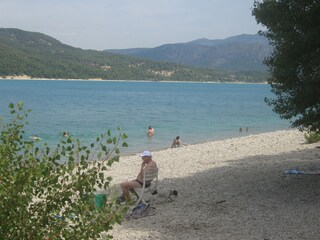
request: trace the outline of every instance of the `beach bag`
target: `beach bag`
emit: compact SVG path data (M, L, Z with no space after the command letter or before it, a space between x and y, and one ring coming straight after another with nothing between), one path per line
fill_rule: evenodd
M136 206L136 207L132 209L131 213L126 215L126 219L128 220L132 219L136 219L144 217L149 216L155 215L155 206L152 204L148 203L148 204L141 203Z

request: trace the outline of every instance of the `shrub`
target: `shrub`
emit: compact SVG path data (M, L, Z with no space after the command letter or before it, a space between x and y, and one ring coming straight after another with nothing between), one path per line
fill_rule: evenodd
M305 138L307 141L307 143L315 143L320 141L320 132L314 132L310 131L310 132L304 134Z
M119 161L119 146L126 147L128 143L124 142L127 137L119 127L116 136L112 135L110 130L100 136L89 146L83 146L79 139L74 140L70 137L62 140L53 151L46 143L41 149L34 141L24 139L24 129L29 111L23 110L23 102L16 105L9 104L11 119L7 124L3 119L1 125L0 148L0 239L95 239L101 236L101 232L108 232L114 224L121 222L127 209L126 206L117 205L115 200L110 204L105 206L100 209L96 209L93 203L93 193L99 189L108 189L112 179L106 175L106 171L115 161ZM112 238L108 234L104 234L107 239Z

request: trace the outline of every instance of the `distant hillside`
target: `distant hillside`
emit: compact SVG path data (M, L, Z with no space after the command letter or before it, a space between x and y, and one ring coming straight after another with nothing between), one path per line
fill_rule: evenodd
M223 39L210 40L205 38L200 39L189 42L190 44L194 44L206 46L215 46L229 44L237 44L242 43L246 44L255 43L260 43L263 45L269 45L268 40L264 37L263 37L258 34L242 34L240 35L234 36Z
M243 82L264 82L267 75L256 72L226 72L209 69L202 69L165 62L156 62L139 58L110 53L102 51L84 50L66 45L51 37L40 33L29 32L17 29L12 29L0 28L0 77L16 75L27 75L33 78L89 79L94 78L118 80L163 80L192 81Z
M153 48L130 49L114 50L105 50L108 52L134 56L157 61L166 61L174 63L197 67L234 71L266 71L266 66L262 63L265 58L270 55L271 49L267 39L256 34L256 35L243 34L241 35L230 37L225 39L211 40L203 38L186 43L168 44Z

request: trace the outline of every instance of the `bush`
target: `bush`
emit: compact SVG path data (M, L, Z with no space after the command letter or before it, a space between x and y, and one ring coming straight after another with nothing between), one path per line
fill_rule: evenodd
M320 141L320 132L309 132L304 134L305 138L307 141L307 143L315 143Z
M93 203L93 193L99 189L108 189L112 179L106 175L106 171L115 161L119 161L119 146L126 147L127 143L123 141L128 137L119 128L116 136L112 135L110 130L100 136L89 146L83 146L79 139L74 140L70 137L61 141L52 151L46 143L41 149L33 141L24 139L24 129L29 111L23 110L23 102L16 105L9 104L11 119L8 124L3 120L1 125L0 148L0 239L95 239L100 237L102 232L108 232L114 224L121 222L127 209L126 206L117 205L115 200L110 204L100 209L96 209ZM105 238L112 238L106 234Z

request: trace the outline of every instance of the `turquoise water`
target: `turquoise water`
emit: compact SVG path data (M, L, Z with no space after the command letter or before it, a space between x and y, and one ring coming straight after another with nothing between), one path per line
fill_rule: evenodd
M8 116L8 103L23 101L27 109L32 109L29 118L28 135L38 135L42 140L52 146L59 142L62 132L66 131L79 138L82 142L89 143L93 142L97 136L108 129L115 130L119 125L128 136L129 148L123 149L121 153L134 153L147 149L152 151L170 147L174 137L179 135L183 144L188 144L277 130L289 128L289 122L279 118L264 101L264 97L272 97L269 85L247 84L190 83L164 82L143 82L57 81L19 81L1 80L0 85L0 116ZM147 137L146 132L149 125L155 127L155 136ZM243 133L238 131L240 127L244 129ZM247 126L249 128L248 132L244 131Z

